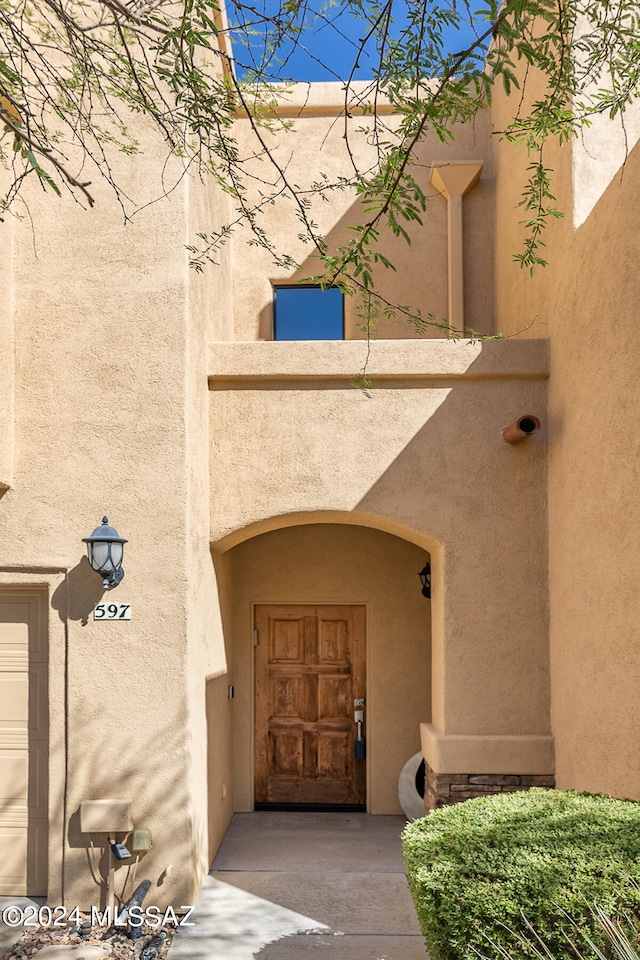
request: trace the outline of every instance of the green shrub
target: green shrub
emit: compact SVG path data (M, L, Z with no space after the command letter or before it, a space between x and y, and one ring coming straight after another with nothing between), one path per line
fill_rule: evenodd
M407 826L402 837L409 884L431 960L460 960L480 955L491 958L505 956L501 951L513 946L513 935L526 935L528 921L554 958L576 958L562 931L562 910L589 933L595 943L603 944L603 930L595 921L590 905L594 903L613 919L640 907L640 891L628 878L640 880L640 804L598 795L532 788L529 792L510 793L471 800L441 809ZM536 955L525 942L520 944L519 958Z

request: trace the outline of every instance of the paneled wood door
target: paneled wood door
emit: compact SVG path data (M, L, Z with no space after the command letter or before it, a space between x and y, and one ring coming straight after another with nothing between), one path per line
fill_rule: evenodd
M356 726L354 720L354 699L365 698L365 608L361 606L265 606L256 606L256 711L255 800L261 803L365 804L365 762L354 757Z

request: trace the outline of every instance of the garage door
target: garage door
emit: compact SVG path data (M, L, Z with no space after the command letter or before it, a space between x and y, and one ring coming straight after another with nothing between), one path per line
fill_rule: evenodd
M47 892L47 764L48 760L47 649L46 608L43 596L35 592L1 590L0 595L0 895L44 896Z

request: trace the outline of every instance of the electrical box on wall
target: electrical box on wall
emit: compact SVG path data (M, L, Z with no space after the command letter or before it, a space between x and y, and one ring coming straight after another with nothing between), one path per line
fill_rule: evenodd
M80 829L82 833L97 833L102 832L107 833L128 832L133 829L132 808L133 801L128 799L102 799L82 801L80 805Z

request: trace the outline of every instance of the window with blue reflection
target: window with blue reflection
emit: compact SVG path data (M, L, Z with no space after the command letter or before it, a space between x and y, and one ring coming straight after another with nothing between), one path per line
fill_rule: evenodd
M274 286L274 340L344 340L344 297L340 290L334 287L324 290L319 286L305 285Z

